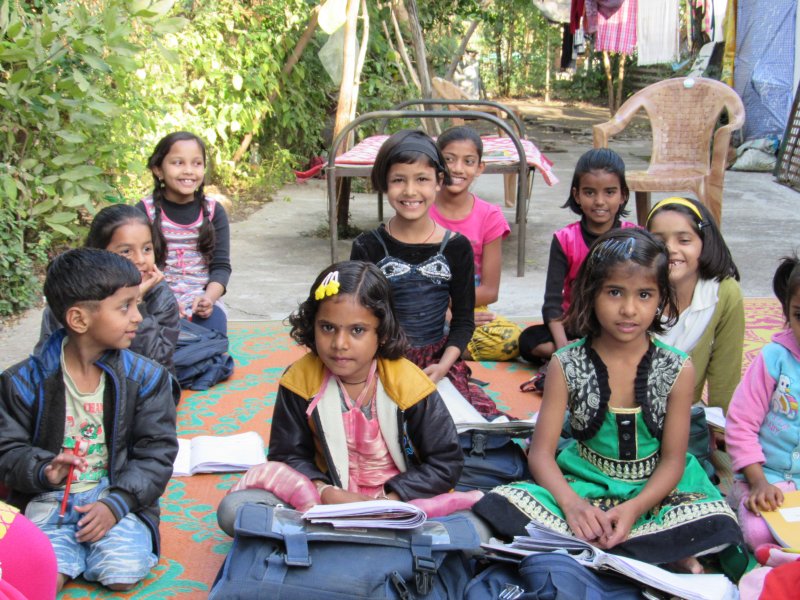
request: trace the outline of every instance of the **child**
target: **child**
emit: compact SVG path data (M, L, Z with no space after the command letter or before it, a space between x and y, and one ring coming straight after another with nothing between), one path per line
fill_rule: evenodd
M430 211L431 218L444 228L461 234L468 238L472 246L474 258L476 307L474 314L476 328L464 355L465 360L513 360L518 354L519 326L488 311L488 305L498 300L502 263L502 241L510 232L510 228L500 208L485 201L470 192L471 183L483 172L485 166L482 161L483 143L476 131L468 127L452 127L437 138L437 144L444 158L451 177L451 184L442 186Z
M647 217L647 229L666 244L670 254L670 281L676 292L678 322L659 337L662 341L690 355L695 371L694 402L702 401L704 387L708 382L708 404L727 410L733 392L741 377L744 333L744 312L742 292L738 283L739 274L728 248L713 218L707 208L695 200L673 197L658 202Z
M630 192L625 179L625 166L620 156L612 150L602 148L590 150L582 155L575 168L569 197L563 206L581 216L580 220L555 232L551 244L542 314L545 325L534 325L523 330L519 340L520 355L530 362L539 363L550 358L553 353L579 336L565 329L563 320L574 297L572 288L579 269L589 251L589 247L599 236L616 227L630 228L637 225L620 219L628 214L626 207Z
M132 206L117 203L98 212L93 221L85 243L86 247L105 249L127 258L133 262L141 274L142 281L139 287L141 302L138 306L142 319L129 349L161 364L174 373L173 357L179 333L179 309L174 297L161 272L155 265L151 225L146 215ZM40 338L34 353L40 352L51 334L62 327L49 307L45 307L42 319Z
M200 138L188 132L177 132L168 135L159 141L147 164L153 174L154 186L152 194L138 203L137 207L146 213L154 226L154 245L157 265L164 270L164 275L179 304L182 315L205 327L227 334L227 314L222 299L231 274L229 221L223 207L215 198L204 193L204 179L206 163L206 146Z
M443 156L429 136L419 131L404 130L396 133L386 140L377 155L371 176L373 186L385 193L396 214L384 225L375 230L359 235L354 241L351 252L351 259L376 263L389 280L392 288L398 319L412 346L406 356L424 370L435 384L447 376L461 395L484 416L496 416L499 412L494 403L482 390L469 383L470 370L461 357L473 334L475 297L473 256L469 240L440 226L430 217L429 209L442 185L451 185L451 180ZM449 325L449 332L445 333L448 305L452 315Z
M764 543L776 543L759 512L776 510L783 503L783 492L795 490L800 479L800 468L796 454L800 414L797 397L797 383L800 379L800 262L796 255L782 260L774 276L773 289L781 304L788 328L776 334L750 366L735 391L729 407L725 437L733 468L740 473L728 499L737 511L746 543L753 549Z
M384 498L407 501L445 493L454 486L464 463L454 424L432 381L419 369L403 357L407 341L395 316L390 285L379 269L370 263L351 261L331 265L319 275L298 310L289 317L292 338L312 351L288 368L281 378L272 422L268 467L251 470L236 489L244 489L271 470L276 461L291 467L278 478L281 489L294 488L299 477L310 490L290 497L272 489L284 500L296 507ZM231 534L236 508L244 500L272 503L270 494L262 489L234 492L224 499L217 515L222 529Z
M693 371L686 355L653 339L650 334L662 330L661 313L673 314L674 302L668 276L668 256L664 246L645 231L629 228L610 231L596 239L578 275L565 325L585 337L555 353L529 454L529 468L537 484L519 483L496 488L474 507L504 535L522 534L529 520L628 556L655 563L677 562L697 572L701 565L689 557L740 542L741 535L734 514L693 456L687 453ZM560 433L567 410L574 439L555 457Z
M132 262L110 251L82 247L55 257L48 269L44 290L49 307L65 328L52 334L42 351L0 374L0 480L11 489L10 503L25 509L26 516L48 535L57 555L59 588L79 575L115 590L130 590L157 563L159 500L171 475L177 450L175 405L171 397L171 376L162 366L128 351L142 318L135 304L140 292L141 275ZM89 445L85 459L72 450ZM62 504L72 469L68 501ZM62 520L61 505L67 508Z

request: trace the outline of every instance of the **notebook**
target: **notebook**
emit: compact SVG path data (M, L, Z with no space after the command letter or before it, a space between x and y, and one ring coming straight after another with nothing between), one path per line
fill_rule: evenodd
M258 433L252 431L229 436L199 436L192 439L178 438L179 450L173 466L173 477L189 476L201 472L224 472L247 471L250 467L266 463L264 441Z
M774 537L783 547L800 551L800 491L792 491L788 492L784 492L784 503L776 510L761 513Z
M368 501L327 505L318 504L304 513L303 518L314 523L326 523L338 528L370 528L411 529L421 526L427 519L426 514L423 510L411 504L399 501L387 500Z
M519 556L540 552L559 552L568 554L580 563L592 569L612 571L637 582L642 586L656 589L687 600L733 600L739 597L736 586L722 574L704 574L698 575L673 573L654 565L637 560L608 553L588 543L573 536L563 535L532 522L526 528L528 536L516 536L511 544L507 545L493 543L481 545L486 549L498 553L504 552Z

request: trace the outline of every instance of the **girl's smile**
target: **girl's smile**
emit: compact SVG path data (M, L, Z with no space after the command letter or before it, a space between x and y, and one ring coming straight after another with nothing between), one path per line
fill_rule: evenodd
M650 232L667 246L669 254L670 281L677 287L683 284L691 284L692 290L698 279L699 261L703 248L703 243L689 217L675 210L661 210L650 220L649 227Z
M435 169L421 161L412 164L398 163L393 164L389 169L387 177L387 197L390 204L395 210L398 218L402 220L414 221L427 216L429 206L433 203L440 188L439 181Z
M442 150L451 178L452 184L445 186L448 193L457 195L468 191L473 182L484 170L484 165L479 158L477 149L473 141L467 140L457 140L451 142Z
M580 179L579 188L573 188L573 194L577 203L586 219L587 228L593 233L600 234L610 230L625 199L622 192L618 175L601 169L596 169L582 175Z
M155 263L151 230L141 222L131 221L117 227L113 233L106 249L130 260L143 275L148 274L153 271Z
M202 147L194 140L181 140L174 143L160 165L153 167L154 174L163 182L165 189L165 196L171 201L181 204L190 203L194 198L194 193L203 183L205 172L205 162Z

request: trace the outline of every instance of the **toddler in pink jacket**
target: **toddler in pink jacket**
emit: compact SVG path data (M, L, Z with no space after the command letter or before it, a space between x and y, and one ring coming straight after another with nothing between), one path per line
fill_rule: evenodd
M782 504L784 492L798 489L800 478L800 295L800 261L796 255L783 259L774 276L773 288L782 306L788 328L774 335L771 341L749 367L734 394L728 410L725 438L734 470L739 473L728 500L737 512L746 543L753 549L764 543L776 543L759 512L774 510Z

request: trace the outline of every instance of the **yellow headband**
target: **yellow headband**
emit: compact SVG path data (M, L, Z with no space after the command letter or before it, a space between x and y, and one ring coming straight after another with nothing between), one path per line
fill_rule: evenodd
M649 223L654 213L659 209L667 205L680 205L690 209L697 217L701 223L705 221L701 213L696 206L685 198L677 197L670 197L660 201L653 207L648 216L646 223Z

